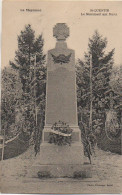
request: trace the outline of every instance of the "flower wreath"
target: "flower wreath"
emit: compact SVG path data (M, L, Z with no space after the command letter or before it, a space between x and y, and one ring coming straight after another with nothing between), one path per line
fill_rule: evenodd
M72 131L73 131L69 126L69 125L64 122L60 121L58 123L54 123L51 128L51 131L49 135L49 143L53 143L57 145L71 145L72 137Z

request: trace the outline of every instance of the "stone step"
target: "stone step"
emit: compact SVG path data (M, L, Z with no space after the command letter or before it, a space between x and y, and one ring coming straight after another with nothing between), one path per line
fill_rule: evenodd
M29 170L29 174L33 179L33 177L36 178L44 179L45 178L65 178L63 177L79 178L83 179L84 178L90 178L92 177L91 166L90 164L86 165L82 164L83 165L79 164L69 164L65 165L59 164L49 165L51 164L45 165L36 165L38 164L34 165L30 171Z

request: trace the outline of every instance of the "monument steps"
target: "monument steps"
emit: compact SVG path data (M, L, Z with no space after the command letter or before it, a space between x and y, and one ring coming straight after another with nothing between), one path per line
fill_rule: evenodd
M34 168L30 170L29 174L31 174L31 177L38 178L36 177L43 178L63 178L67 177L72 178L91 178L92 176L91 171L91 167L90 165L86 165L74 164L72 165L68 164L70 165L64 164L66 165L59 164L51 165L47 164L49 165L36 165L32 167ZM39 175L40 173L40 177Z

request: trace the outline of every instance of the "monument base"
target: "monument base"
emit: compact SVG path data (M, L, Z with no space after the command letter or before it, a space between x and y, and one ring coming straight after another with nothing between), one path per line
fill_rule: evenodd
M46 143L42 143L40 148L40 152L37 156L37 158L33 165L29 171L29 176L34 177L41 177L39 178L48 177L46 178L55 177L59 178L64 177L80 177L87 178L92 177L91 174L91 165L89 164L84 164L84 161L83 148L82 144L78 142L74 142L76 143L72 143L71 146L59 146L52 144Z

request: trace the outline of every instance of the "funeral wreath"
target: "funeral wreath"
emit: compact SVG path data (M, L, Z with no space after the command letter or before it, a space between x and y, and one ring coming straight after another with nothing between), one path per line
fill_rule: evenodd
M49 143L54 143L56 145L61 145L59 146L64 145L71 145L72 137L72 131L73 131L69 126L69 125L64 122L60 121L58 123L54 123L51 128L51 131L49 135Z

